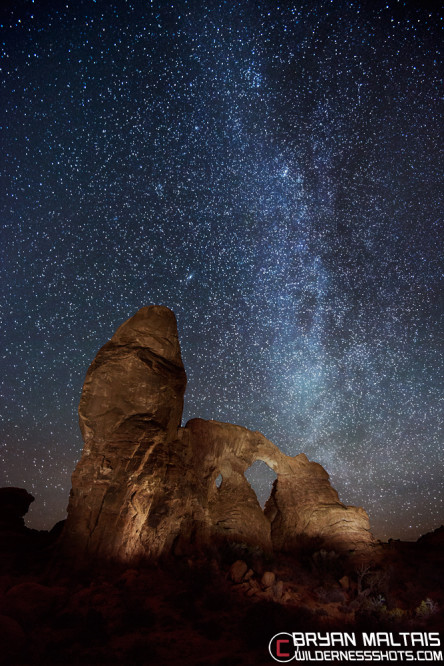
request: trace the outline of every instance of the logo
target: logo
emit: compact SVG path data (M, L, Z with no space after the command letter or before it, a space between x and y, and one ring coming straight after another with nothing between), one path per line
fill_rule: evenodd
M270 640L269 649L270 654L275 661L281 663L285 663L294 660L296 656L295 653L294 644L292 634L283 632L278 634L277 634Z

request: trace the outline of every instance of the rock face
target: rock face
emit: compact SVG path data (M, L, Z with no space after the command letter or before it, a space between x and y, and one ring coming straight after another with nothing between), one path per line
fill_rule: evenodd
M363 551L373 543L367 514L363 509L344 505L339 501L338 494L330 484L328 474L319 464L309 461L303 453L293 457L287 456L261 434L236 425L193 418L179 434L180 438L187 442L193 456L193 467L200 470L200 477L203 483L201 503L206 496L209 528L212 539L228 538L234 541L241 541L269 550L291 552L298 548L302 540L315 539L327 547L341 551ZM255 494L243 473L257 460L263 460L277 475L270 497L263 512ZM216 487L215 481L220 473L222 477L220 488Z
M166 507L164 496L164 481L175 447L171 445L176 438L182 414L186 377L181 358L174 314L165 307L152 306L143 308L120 327L110 341L102 347L87 372L79 408L80 426L85 443L83 453L72 478L72 488L68 510L68 516L63 535L63 543L78 556L114 558L128 560L143 555L148 537L154 526L160 524Z
M304 454L288 457L261 434L236 425L195 419L180 427L186 378L181 358L174 314L165 307L151 306L143 308L119 328L111 340L100 351L88 370L79 407L80 424L85 443L82 456L73 475L71 495L62 543L66 551L87 559L101 558L128 562L146 558L155 559L162 556L188 554L204 548L216 547L227 540L266 551L293 551L305 539L315 539L327 547L342 551L363 552L373 544L367 515L363 509L343 505L328 480L328 475L320 465L309 461ZM278 475L264 512L244 473L255 460L263 460ZM217 487L216 480L220 474L223 482Z

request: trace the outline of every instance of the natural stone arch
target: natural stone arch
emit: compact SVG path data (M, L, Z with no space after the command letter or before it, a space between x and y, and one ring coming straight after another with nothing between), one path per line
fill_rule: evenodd
M142 309L120 327L110 341L103 346L88 370L79 407L80 424L85 443L82 456L72 477L73 483L61 547L78 562L83 558L110 559L127 562L156 558L173 553L173 547L185 552L185 546L196 548L217 546L217 542L227 540L260 547L266 552L296 549L301 536L321 537L330 548L349 550L367 550L373 542L367 514L361 509L343 505L329 482L328 475L320 465L309 461L305 455L287 456L261 434L238 425L195 419L180 427L186 378L181 358L174 314L165 307L151 306ZM245 472L256 460L263 460L278 476L264 511L245 476ZM216 479L220 473L224 482L217 488Z
M219 533L221 524L230 525L225 535L230 540L243 540L267 550L272 548L278 551L296 550L303 536L319 538L330 548L353 551L369 549L373 541L369 528L368 517L363 509L342 505L335 489L330 485L328 473L318 463L312 462L302 453L293 457L286 455L260 433L236 425L199 419L191 419L183 430L194 452L196 469L206 465L215 465L219 468L226 467L231 470L230 484L226 484L209 513L213 532ZM271 494L263 511L252 488L245 477L245 472L257 459L266 463L277 475Z

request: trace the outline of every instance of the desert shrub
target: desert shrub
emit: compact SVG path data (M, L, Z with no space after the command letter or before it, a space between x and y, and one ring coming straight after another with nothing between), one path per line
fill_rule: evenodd
M427 618L435 614L439 611L439 605L431 599L426 597L426 599L421 601L421 602L415 611L416 616L420 618Z
M375 568L369 565L363 565L355 571L357 582L357 596L359 597L363 596L376 599L380 597L386 598L388 589L388 572L384 570Z
M405 619L408 612L398 607L394 608L389 610L387 610L387 618L392 621L395 622L399 622Z
M323 543L323 539L320 537L310 537L306 535L299 535L293 546L293 553L297 558L299 566L311 572L313 568L313 558L314 554L322 549Z
M228 567L237 560L244 560L252 569L263 568L264 563L270 565L273 559L272 555L265 553L259 546L253 546L243 542L233 542L225 541L219 547L217 555L217 559L220 563L222 567Z
M312 570L322 581L331 580L337 580L343 576L343 563L339 554L332 550L328 551L322 548L321 550L314 552L312 556Z

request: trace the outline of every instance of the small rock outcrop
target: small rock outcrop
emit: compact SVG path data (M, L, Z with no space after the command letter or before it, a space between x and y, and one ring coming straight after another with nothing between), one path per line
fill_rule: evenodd
M363 552L371 548L373 541L364 509L342 505L324 469L301 454L294 457L287 456L261 434L236 425L193 418L184 428L180 427L186 378L181 358L175 315L165 306L144 307L120 327L110 341L103 346L87 372L79 409L80 425L85 443L82 456L73 475L67 522L62 537L62 545L78 559L101 558L126 562L172 555L185 555L229 541L269 551L294 551L303 539L312 538L337 551ZM264 512L245 476L245 472L255 460L263 460L278 474ZM221 476L223 481L218 485L215 480Z
M45 554L57 537L56 530L49 532L31 529L26 526L24 518L35 498L23 488L9 487L2 487L0 491L0 576L6 574L25 573L31 573L38 568L46 556Z
M34 501L34 497L24 489L13 487L4 487L0 489L0 531L7 530L23 531L25 527L24 517L28 511L30 504Z

